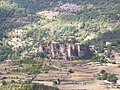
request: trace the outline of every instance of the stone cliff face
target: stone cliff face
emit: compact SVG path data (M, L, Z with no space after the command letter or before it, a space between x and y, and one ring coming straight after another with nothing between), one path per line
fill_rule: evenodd
M90 52L89 48L86 46L75 43L69 43L61 44L57 42L53 42L49 44L41 44L39 48L39 50L41 53L45 53L47 57L48 56L49 58L58 59L71 60L78 59L88 56L88 55Z

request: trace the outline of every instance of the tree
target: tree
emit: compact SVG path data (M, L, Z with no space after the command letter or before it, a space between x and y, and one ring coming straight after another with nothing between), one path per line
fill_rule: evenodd
M98 59L101 64L106 63L106 60L104 56L99 56Z
M32 82L32 80L30 79L28 80L27 81L26 79L25 84L31 84Z
M108 76L108 73L103 73L102 78L102 80L106 80Z
M97 78L100 80L107 80L108 74L105 70L101 70L100 72L101 73L97 75Z
M118 79L115 74L109 74L108 77L107 81L108 79L108 81L116 83Z
M102 53L104 52L104 42L102 40L99 42L99 46L98 51Z
M69 73L73 73L75 72L71 69L69 69L68 71Z

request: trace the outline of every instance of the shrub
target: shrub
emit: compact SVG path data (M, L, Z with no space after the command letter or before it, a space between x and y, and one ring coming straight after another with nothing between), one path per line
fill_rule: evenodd
M53 84L56 85L57 85L57 81L53 81Z
M73 73L75 72L71 69L69 69L68 71L69 73Z
M115 64L117 63L114 61L110 63Z
M32 80L30 79L28 80L27 81L26 79L25 84L31 84L32 82Z
M14 79L13 81L12 79L10 83L15 83Z
M102 76L102 80L106 80L108 76L108 73L104 73Z
M116 83L116 82L118 79L115 74L110 74L108 77L107 81L108 79L108 81Z
M99 74L97 74L97 79L100 80L101 80L101 75Z
M6 85L8 83L4 80L2 80L2 85Z
M107 71L104 70L101 70L100 73L103 74Z

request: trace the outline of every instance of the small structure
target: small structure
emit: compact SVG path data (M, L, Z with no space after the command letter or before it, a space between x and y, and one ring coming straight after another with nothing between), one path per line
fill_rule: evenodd
M106 42L106 46L107 46L111 45L111 42Z

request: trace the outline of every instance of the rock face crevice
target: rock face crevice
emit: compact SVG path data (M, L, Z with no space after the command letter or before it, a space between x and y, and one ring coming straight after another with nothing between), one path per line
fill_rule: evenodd
M46 43L40 44L39 51L41 53L45 55L44 57L47 58L45 57L56 59L72 60L77 59L81 59L81 58L89 56L90 52L89 46L88 48L87 46L77 43L73 42L75 43L68 42L70 43L66 42L62 43L62 44L58 42L52 42L48 44L49 43Z

